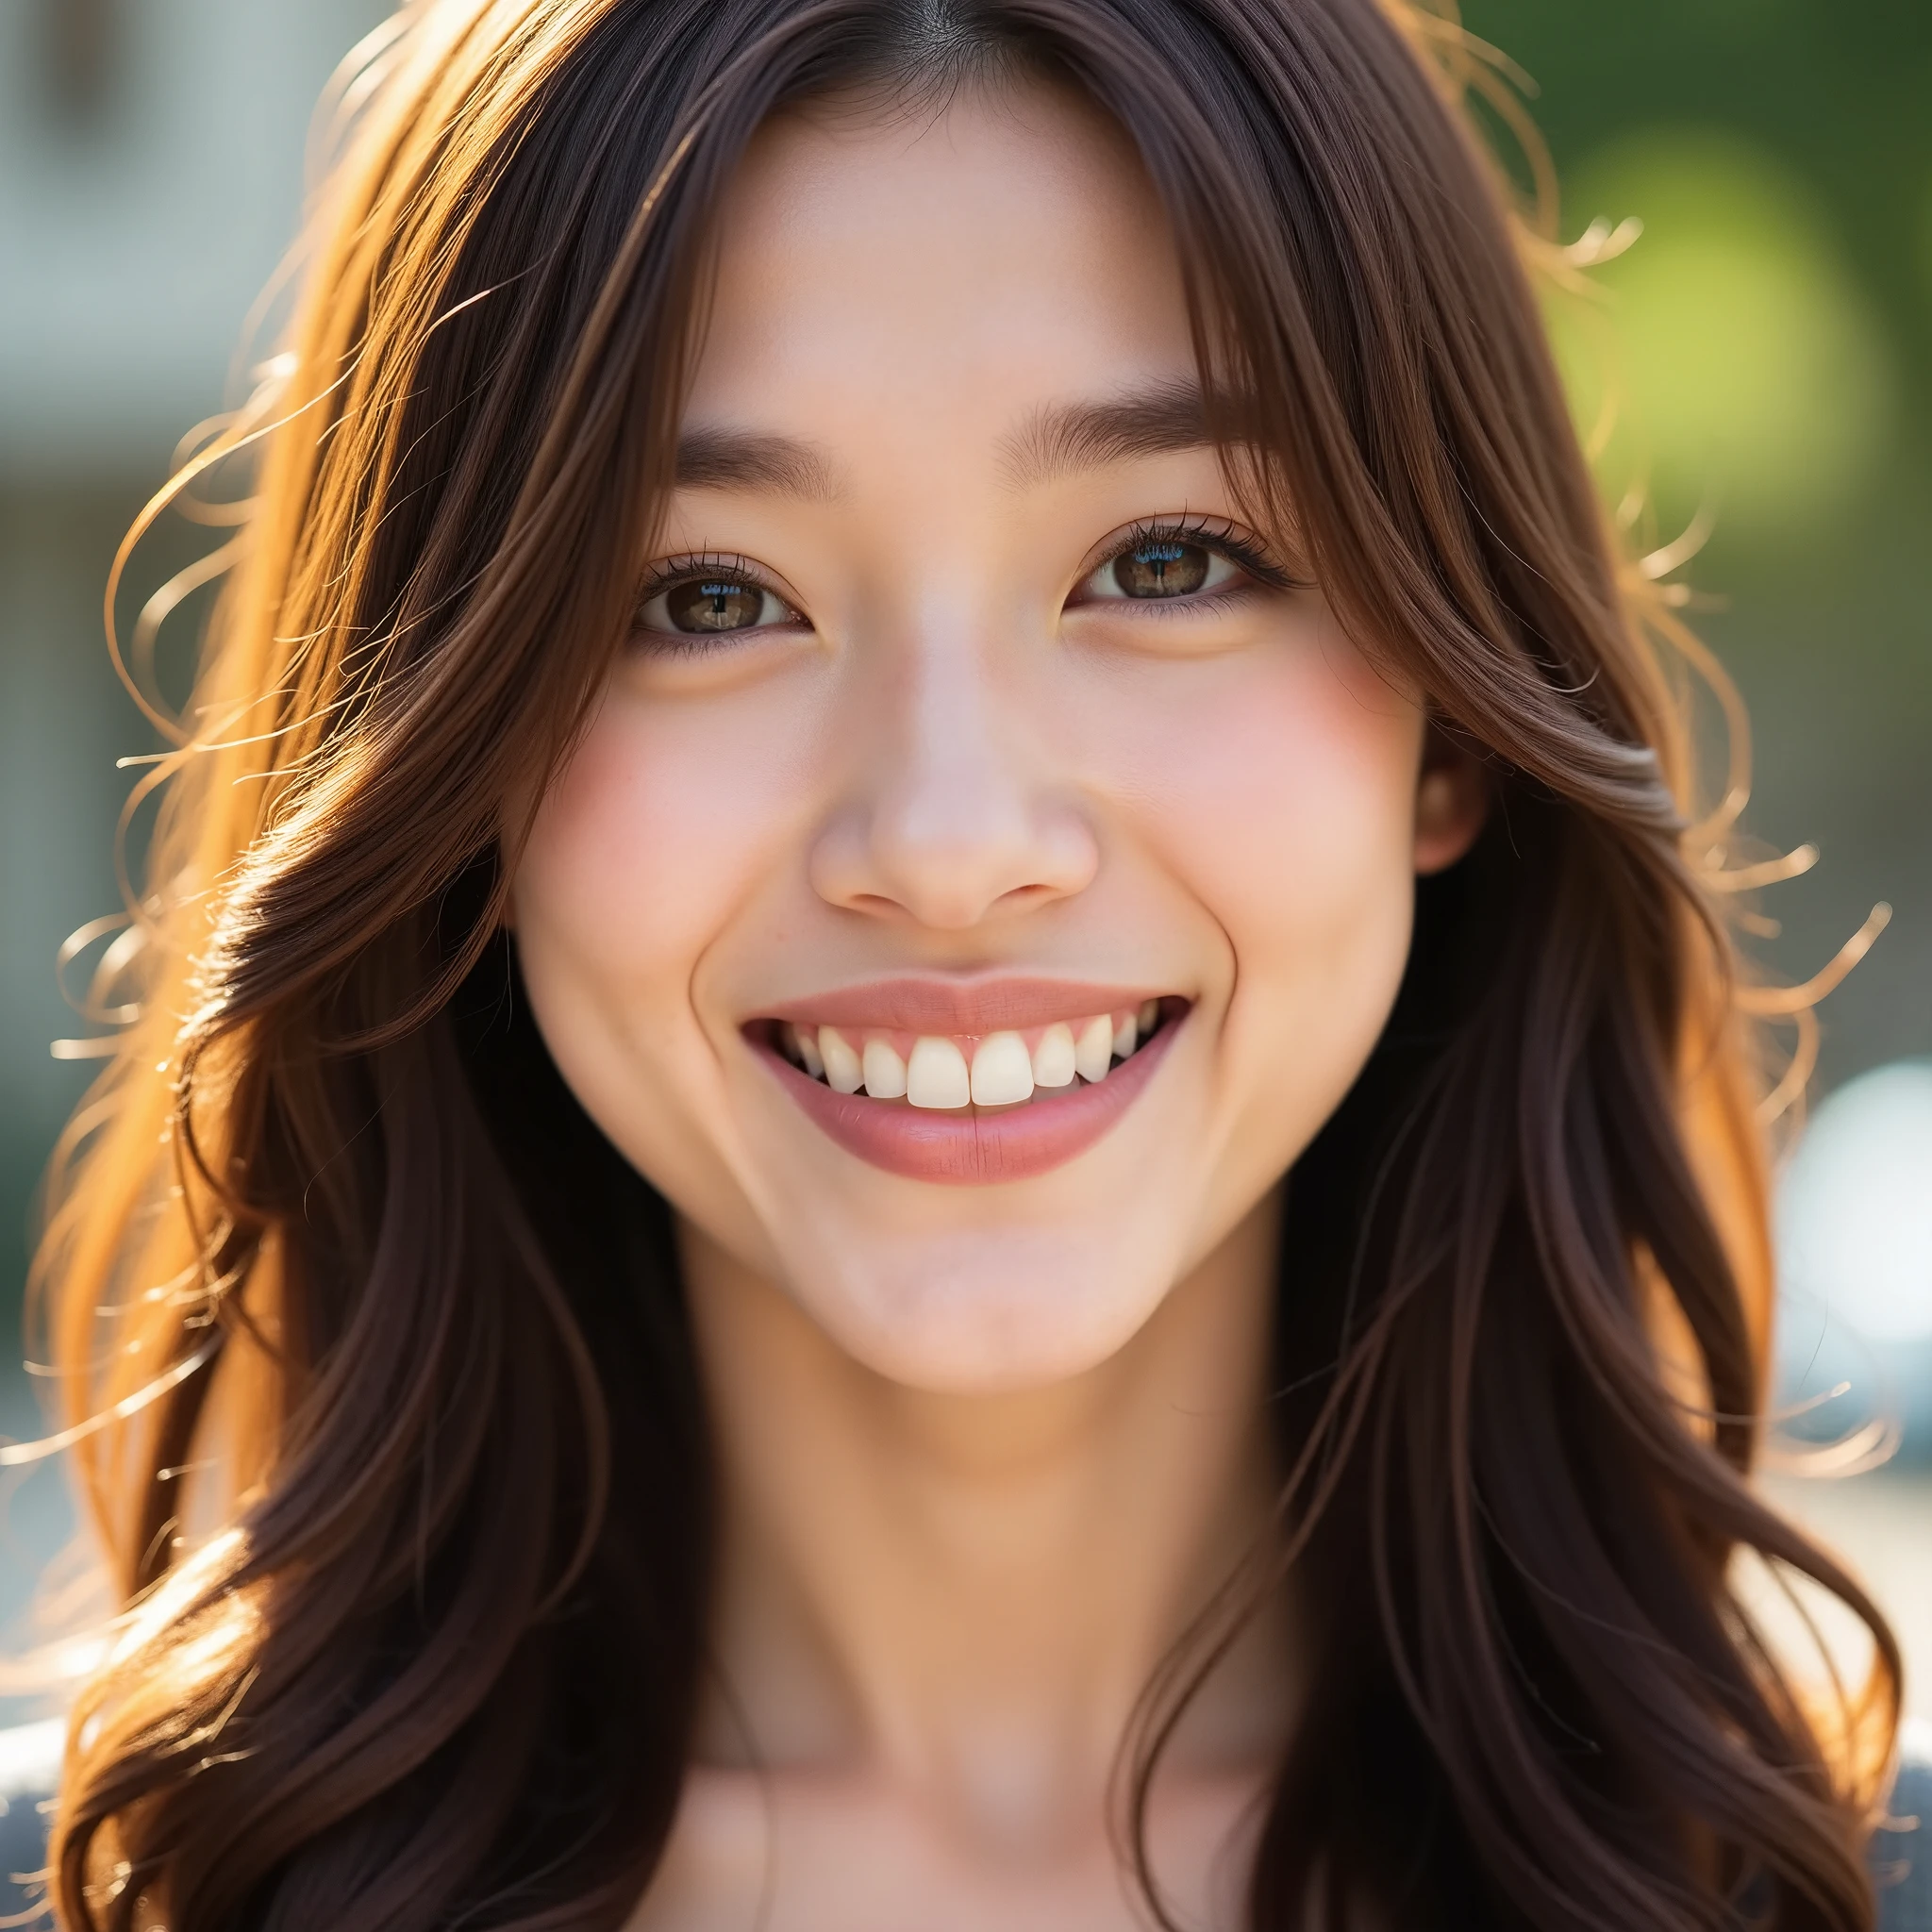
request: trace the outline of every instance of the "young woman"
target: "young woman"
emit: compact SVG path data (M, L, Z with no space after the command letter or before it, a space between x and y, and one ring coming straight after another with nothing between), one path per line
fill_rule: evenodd
M1768 1277L1757 1072L1720 916L1729 818L1697 818L1663 608L1618 561L1565 413L1504 198L1456 114L1449 31L1377 0L445 0L407 9L352 89L287 357L178 490L232 458L259 463L237 562L180 721L149 876L121 958L142 1007L64 1179L43 1266L82 1467L129 1615L73 1718L51 1857L72 1928L1242 1928L1872 1926L1868 1846L1892 1750L1897 1651L1857 1587L1754 1498ZM1828 1706L1787 1680L1729 1584L1739 1551L1823 1581L1873 1626L1873 1683Z

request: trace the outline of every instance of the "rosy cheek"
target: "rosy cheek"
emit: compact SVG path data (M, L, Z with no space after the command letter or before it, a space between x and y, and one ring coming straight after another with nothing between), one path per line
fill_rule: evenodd
M1333 691L1269 692L1232 722L1216 777L1195 792L1194 843L1222 889L1212 896L1231 918L1294 930L1348 919L1363 901L1392 889L1408 897L1413 781L1407 733L1395 720L1369 718L1346 700L1324 704Z
M1420 713L1353 655L1298 641L1276 652L1244 655L1215 667L1192 666L1131 724L1123 717L1115 742L1123 791L1164 865L1237 941L1316 937L1359 921L1387 900L1406 909L1410 891L1415 782L1421 740ZM1294 962L1237 960L1244 974Z
M586 966L629 983L675 974L681 983L741 899L775 862L802 791L798 746L788 741L782 719L760 718L758 707L654 706L615 689L542 804L519 878L519 918L542 917Z

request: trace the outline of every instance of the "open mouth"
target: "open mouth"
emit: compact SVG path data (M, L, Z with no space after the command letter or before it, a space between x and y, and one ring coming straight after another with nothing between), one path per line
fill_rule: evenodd
M877 1167L921 1179L979 1183L1024 1178L1069 1160L1107 1132L1146 1084L1189 1010L1189 1000L1169 995L1024 1024L957 1032L867 1024L849 1013L821 1020L808 1011L750 1022L744 1033L808 1114L837 1142Z

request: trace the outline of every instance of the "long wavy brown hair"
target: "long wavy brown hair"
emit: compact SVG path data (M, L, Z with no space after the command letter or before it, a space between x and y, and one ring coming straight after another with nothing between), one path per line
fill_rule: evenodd
M54 1890L70 1928L306 1932L619 1927L647 1886L672 1826L705 1674L713 1525L707 1432L664 1203L589 1124L536 1038L501 915L529 807L578 731L626 624L702 321L712 211L753 130L785 103L871 90L883 111L935 111L952 88L1032 78L1091 95L1131 134L1180 242L1205 386L1242 489L1296 533L1352 634L1425 690L1439 728L1488 765L1494 806L1476 851L1420 891L1413 958L1390 1026L1353 1092L1289 1177L1278 1331L1279 1531L1152 1685L1124 1753L1127 1854L1159 1909L1137 1820L1174 1712L1255 1591L1291 1565L1309 1612L1313 1694L1273 1782L1248 1891L1251 1926L1869 1927L1863 1841L1897 1710L1897 1648L1858 1587L1753 1495L1769 1321L1760 1067L1724 919L1737 790L1698 817L1683 670L1710 668L1606 526L1547 352L1525 258L1541 245L1462 109L1493 75L1445 20L1370 0L439 0L404 8L339 92L286 353L155 504L238 525L190 705L171 713L130 653L129 682L174 747L142 783L162 797L145 874L100 982L127 1036L62 1147L39 1277L77 1462L125 1612L116 1648L78 1701L55 1825ZM1824 1584L1874 1632L1872 1678L1825 1707L1791 1683L1730 1584L1740 1551Z

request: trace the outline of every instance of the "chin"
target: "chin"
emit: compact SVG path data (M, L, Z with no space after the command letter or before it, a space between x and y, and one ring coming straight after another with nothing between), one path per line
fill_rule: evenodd
M840 1246L818 1242L789 1270L788 1291L813 1322L850 1357L890 1381L928 1392L986 1395L1022 1392L1078 1377L1116 1355L1145 1326L1177 1278L1179 1242L1162 1242L1142 1226L1111 1228L966 1229L884 1243L873 1236Z

